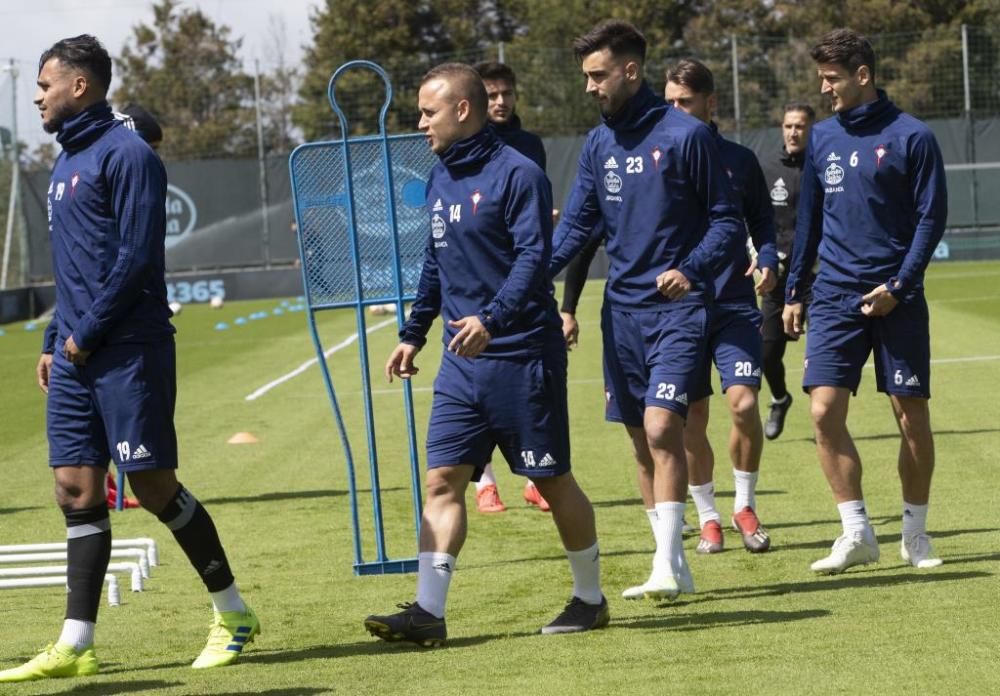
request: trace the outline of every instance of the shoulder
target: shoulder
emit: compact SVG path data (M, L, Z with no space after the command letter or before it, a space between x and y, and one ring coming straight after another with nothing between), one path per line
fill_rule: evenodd
M106 152L108 158L111 162L130 167L136 166L143 167L149 167L156 170L163 170L163 164L159 157L138 134L119 123L102 136L98 143Z
M511 146L504 145L497 156L493 161L502 171L506 173L511 181L515 183L522 183L526 185L533 185L547 182L547 177L537 163Z

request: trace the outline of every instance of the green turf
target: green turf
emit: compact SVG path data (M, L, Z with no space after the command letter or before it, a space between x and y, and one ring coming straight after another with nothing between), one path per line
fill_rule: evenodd
M537 636L569 595L568 567L548 516L520 504L520 481L501 471L500 490L511 509L501 516L474 515L449 602L449 647L435 651L378 643L363 631L361 620L413 598L414 576L353 577L344 459L316 367L248 403L245 396L314 356L303 313L288 313L219 332L214 323L276 306L276 302L231 303L221 310L190 306L177 318L180 374L177 422L182 454L181 479L212 511L242 588L262 619L264 633L235 668L197 673L188 668L208 632L209 602L166 529L141 510L113 515L116 536L152 536L160 542L162 560L143 594L125 594L121 608L103 607L97 637L103 672L95 678L0 688L0 692L26 694L434 693L754 693L769 694L997 692L999 537L995 469L1000 440L995 393L1000 380L1000 263L936 264L928 274L934 360L932 406L939 458L930 523L944 567L919 573L899 560L900 496L895 471L897 436L887 401L874 392L873 371L868 369L849 421L866 465L866 497L881 542L882 562L838 577L814 577L807 569L839 533L836 510L818 467L804 398L798 395L783 438L765 446L758 510L773 533L774 551L759 557L744 553L730 532L727 551L710 559L693 554L694 538L686 543L699 594L671 604L627 603L618 597L623 588L646 578L653 541L637 495L628 443L622 429L602 422L598 283L589 285L581 306L581 346L570 355L570 397L576 474L595 503L613 624L588 636ZM44 400L34 384L33 369L42 335L17 324L0 337L0 459L5 477L0 502L0 544L61 539L62 516L52 502L44 432ZM375 397L391 554L414 554L400 391L377 380ZM0 667L12 666L58 635L64 598L57 589L0 591ZM366 465L356 352L353 345L330 359L361 469ZM723 449L728 426L723 402L716 400L710 434L716 449L720 508L731 506L732 480ZM435 339L418 359L416 417L422 441L440 347ZM353 315L329 312L320 322L329 346L354 332ZM395 338L391 326L370 335L376 375ZM786 359L793 385L801 376L801 346L794 346ZM250 431L261 440L255 445L226 445L236 431Z

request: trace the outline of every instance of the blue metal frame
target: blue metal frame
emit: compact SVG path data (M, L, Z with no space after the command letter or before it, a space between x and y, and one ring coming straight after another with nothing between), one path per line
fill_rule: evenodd
M397 325L401 329L405 316L404 303L415 298L404 296L390 146L391 137L386 134L385 118L392 99L392 88L388 75L381 67L371 61L351 61L341 66L332 76L328 88L328 98L340 124L343 139L335 144L342 144L346 194L343 203L347 212L349 237L353 266L355 297L353 301L312 304L309 274L304 260L302 266L308 312L309 326L326 390L345 452L352 525L355 575L368 575L417 571L417 558L391 559L386 552L374 416L372 404L365 307L394 300L397 308ZM315 312L346 307L355 308L369 461L376 558L366 562L363 557L355 467L350 441L341 412L316 325ZM370 142L381 141L389 228L392 232L393 279L396 297L365 298L361 272L350 142ZM345 72L358 67L376 72L385 85L386 97L379 114L379 135L349 139L349 121L336 101L336 83ZM403 380L403 393L409 445L412 500L417 542L419 538L422 509L421 484L411 386L408 380ZM299 146L290 157L291 181L295 215L300 231L303 227L294 166L296 156L305 149L330 145L335 143L309 143ZM300 258L306 259L301 233L298 238Z

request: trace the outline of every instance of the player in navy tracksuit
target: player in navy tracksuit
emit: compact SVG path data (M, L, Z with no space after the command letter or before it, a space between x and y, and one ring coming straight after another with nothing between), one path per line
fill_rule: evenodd
M448 586L466 533L465 492L498 446L514 472L532 478L550 504L574 574L573 597L564 610L542 633L586 631L607 625L609 612L599 584L599 557L593 509L571 474L566 388L566 352L548 270L551 248L551 188L543 172L532 162L502 143L486 124L487 96L479 75L468 65L449 63L430 70L419 90L420 124L440 162L433 169L426 189L430 228L416 301L385 368L387 377L409 378L418 373L413 362L438 314L445 320L443 341L446 348L436 381L427 439L427 495L422 517L416 601L399 614L367 617L364 625L372 634L389 641L405 640L437 646L447 637L444 616Z
M517 98L516 75L508 65L494 61L477 63L474 68L483 80L488 100L487 118L490 126L499 139L538 165L544 173L546 167L546 152L541 138L523 129L516 111ZM477 508L479 512L498 513L507 510L499 495L492 464L487 463L479 480L475 483ZM525 484L523 496L527 503L537 506L544 511L550 510L548 505L530 479Z
M819 458L842 517L843 531L827 557L812 564L814 572L832 573L879 560L879 547L863 501L860 458L846 426L850 396L857 390L865 362L873 351L877 389L888 394L902 438L898 467L903 493L902 558L918 568L939 566L926 531L926 515L935 456L929 415L930 347L927 306L922 277L946 226L947 200L942 155L929 127L897 108L875 84L875 55L867 39L843 28L826 35L812 51L824 93L830 96L836 116L816 124L812 129L803 170L801 198L783 319L788 333L801 333L801 302L809 270L819 252L820 268L812 288L803 385L810 395Z
M574 48L587 78L587 90L600 104L604 123L590 132L581 153L578 173L556 234L552 268L556 273L596 235L604 234L610 263L602 319L607 406L606 419L626 425L636 452L640 490L658 546L648 582L624 591L625 598L671 598L694 589L681 544L682 517L687 493L687 473L682 434L691 390L696 388L704 357L709 307L714 295L714 279L746 238L712 132L698 120L668 105L641 79L646 40L633 25L609 20L575 41Z
M166 173L162 163L149 146L115 118L105 99L111 77L111 59L95 37L84 35L57 42L40 57L37 99L45 131L55 134L63 150L55 163L48 195L49 217L57 300L53 331L47 331L37 370L38 384L47 394L47 432L57 500L64 513L67 531L67 612L60 639L28 663L0 673L0 682L92 675L99 669L93 646L96 617L111 548L111 532L103 482L111 456L126 474L139 501L171 530L210 592L217 615L206 646L192 666L200 669L232 663L260 625L240 596L212 519L195 497L176 481L177 449L173 418L176 391L174 341L164 279Z
M688 465L689 489L698 511L701 535L697 549L698 553L716 553L723 550L721 519L715 505L713 476L714 456L707 434L712 360L718 370L732 420L729 447L735 483L732 525L740 532L746 550L762 553L770 548L770 536L757 518L755 495L764 436L757 403L761 377L761 315L754 295L770 292L775 286L778 260L775 245L774 215L760 165L750 149L722 138L711 118L715 107L714 78L710 70L697 60L682 60L667 72L665 94L667 102L708 124L716 138L723 166L728 174L753 245L758 252L756 265L752 265L745 248L738 249L715 280L715 300L708 335L709 344L698 386L692 390L684 439ZM761 270L761 278L756 287L751 277L755 267Z

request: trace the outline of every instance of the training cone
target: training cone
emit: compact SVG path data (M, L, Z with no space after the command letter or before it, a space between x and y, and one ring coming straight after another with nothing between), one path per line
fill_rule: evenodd
M231 437L227 442L229 444L250 444L257 443L258 439L252 434L248 432L238 432Z

